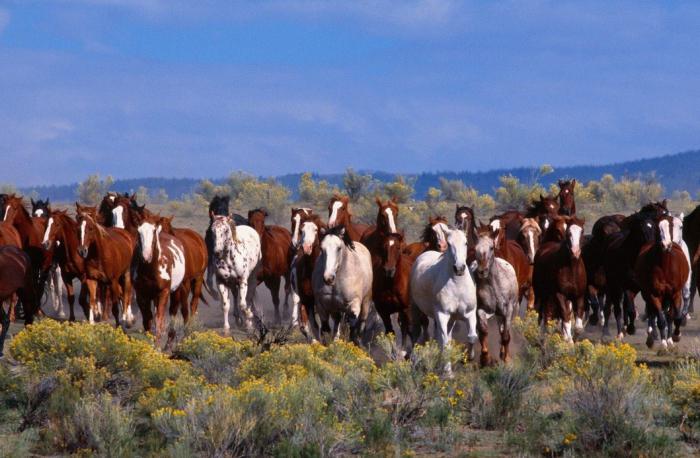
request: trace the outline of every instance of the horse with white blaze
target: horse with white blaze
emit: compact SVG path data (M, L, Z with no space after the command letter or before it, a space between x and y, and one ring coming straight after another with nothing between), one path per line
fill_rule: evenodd
M252 330L255 306L254 299L258 272L262 266L262 260L261 243L259 235L253 227L242 225L238 226L230 216L213 215L211 229L213 245L213 261L218 289L221 296L224 315L224 329L227 333L230 328L228 317L230 307L229 290L233 295L235 312L242 312L246 330Z
M321 253L314 267L312 278L312 282L316 304L316 310L321 320L321 333L330 332L329 317L334 319L333 340L339 337L340 323L345 316L349 320L352 341L359 343L360 336L364 330L366 321L369 314L372 297L372 289L373 273L370 253L362 243L352 241L344 226L337 226L326 231L321 242Z
M474 354L473 344L477 341L476 326L476 312L477 308L476 287L467 267L467 240L464 232L457 229L451 229L443 223L440 231L445 237L447 248L444 252L426 251L417 258L411 273L410 294L414 316L419 311L435 320L436 338L442 349L449 345L456 320L466 321L468 328L469 355L472 359ZM419 320L414 320L414 342L418 337L420 330L416 326ZM449 362L445 371L451 371Z

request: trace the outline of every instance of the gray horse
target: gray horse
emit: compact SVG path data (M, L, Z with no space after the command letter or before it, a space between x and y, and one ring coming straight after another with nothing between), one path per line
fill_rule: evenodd
M495 256L495 247L500 231L489 226L484 226L478 230L478 237L475 252L477 267L475 272L477 291L477 314L478 320L477 329L481 345L481 354L480 361L483 366L491 363L488 347L488 320L495 315L498 321L501 335L500 359L505 362L509 359L509 353L510 331L513 319L518 308L518 284L515 271L511 264L504 260Z
M321 333L330 332L329 320L331 316L334 322L333 341L339 337L340 323L344 317L349 320L352 341L359 345L360 336L364 331L366 321L370 311L373 275L370 253L365 246L358 242L353 242L342 225L327 230L321 242L321 253L314 267L312 278L313 289L316 302L316 309L322 324Z

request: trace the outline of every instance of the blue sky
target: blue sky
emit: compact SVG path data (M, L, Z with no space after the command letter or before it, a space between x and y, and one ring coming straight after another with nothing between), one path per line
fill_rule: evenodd
M400 172L491 169L496 167L606 163L700 148L700 5L696 2L596 2L538 1L472 2L447 0L399 1L276 0L264 1L100 0L0 1L0 163L0 181L26 185L73 182L95 172L123 178L150 176L218 177L238 169L265 176L301 171L336 172L349 167Z

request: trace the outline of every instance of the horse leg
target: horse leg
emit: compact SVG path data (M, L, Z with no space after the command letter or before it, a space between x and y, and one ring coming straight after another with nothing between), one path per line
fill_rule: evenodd
M450 345L450 342L448 330L448 325L450 318L450 314L445 313L441 312L435 312L434 316L436 328L436 336L439 346L443 350ZM444 371L448 376L452 374L451 367L451 362L447 361L445 365Z
M74 309L75 301L75 294L74 287L72 281L67 281L64 278L64 283L66 291L67 299L69 307L69 321L74 322L75 320L75 313Z
M140 310L142 316L142 320L144 332L153 332L153 320L152 301L150 297L143 294L137 293L137 304Z
M586 307L585 300L585 296L581 295L576 298L576 305L575 309L576 315L575 320L574 333L577 338L581 336L584 331L584 324L583 319L585 316Z
M289 318L290 313L289 304L289 297L293 294L293 290L292 286L290 282L291 273L291 269L284 274L284 292L285 296L284 307L284 312L285 318ZM291 303L294 305L294 302ZM292 323L295 324L297 323Z
M342 322L345 317L345 314L339 313L332 313L333 322L332 341L334 342L339 340L341 332L341 326Z
M534 289L532 285L530 285L527 290L527 309L528 311L533 310L535 310L535 298Z
M491 359L489 355L488 340L488 314L483 310L478 310L477 313L478 317L477 324L477 328L478 336L481 348L480 361L480 365L483 367L487 366L491 364Z
M9 315L5 310L5 303L0 301L0 325L2 326L2 330L0 332L0 357L4 356L3 355L4 344L10 325L10 319Z
M424 329L423 324L423 319L424 315L420 309L413 303L411 306L411 320L412 324L411 331L411 340L412 346L419 343L420 339L427 339L427 336L421 334L427 334L427 329Z
M674 331L672 337L672 342L680 342L681 332L680 328L682 324L684 315L683 312L683 299L682 292L676 292L673 297L670 311L674 327Z
M645 301L645 313L647 317L647 335L646 344L648 348L652 349L654 344L655 338L655 332L654 328L657 315L657 311L651 299L652 298L644 297Z
M253 304L248 302L249 294L249 286L247 280L242 279L239 283L237 298L237 304L243 315L244 322L246 331L250 333L253 329L253 319L255 315L252 310Z
M118 279L111 282L111 287L110 291L112 299L111 301L112 305L112 313L115 319L116 327L120 327L120 317L119 302L123 303L122 292L123 290L119 284ZM121 298L121 301L116 299Z
M625 290L625 311L627 318L627 333L630 335L634 335L636 331L635 321L637 317L636 307L634 302L636 294L630 290Z
M188 301L190 295L191 287L189 283L185 282L178 289L175 293L177 305L180 307L176 307L174 314L176 315L178 308L183 318L183 324L188 324L191 312L190 305ZM173 312L171 310L171 316L173 316ZM172 296L171 298L171 304L172 302Z
M122 320L127 328L131 328L134 325L135 317L132 311L132 294L133 288L130 271L127 270L123 275L122 284L123 284L121 297L122 309Z
M661 297L652 296L652 302L656 311L657 319L657 324L660 334L661 344L663 349L668 349L668 324L666 319L666 315L663 309L663 305Z
M588 320L590 324L594 326L598 324L599 320L600 303L597 288L593 285L587 285L587 293L586 298L588 302L590 309L589 318Z
M196 315L198 309L198 305L202 294L204 279L203 275L199 275L192 283L192 297L190 302L189 311L191 316Z
M266 278L264 282L267 287L270 291L274 309L274 325L279 326L282 322L279 308L280 306L280 301L279 294L281 282L281 277L275 276Z
M573 309L572 302L567 297L560 293L556 293L556 299L558 303L560 318L561 316L561 328L563 337L566 342L573 343L572 328L572 321Z
M176 337L175 320L177 316L178 309L181 310L183 317L183 322L187 323L187 294L184 293L184 288L185 282L175 291L169 293L170 298L169 311L170 317L168 327L168 331L166 343L164 349L167 351L171 349Z
M54 310L60 319L65 319L66 315L62 305L62 279L60 266L56 265L51 270L49 274L49 286Z
M230 304L229 289L224 283L223 281L217 281L217 285L219 293L221 297L224 320L223 328L226 335L230 332L229 317Z
M496 316L499 326L499 330L501 335L500 358L504 363L510 361L509 349L509 345L511 338L510 333L510 329L511 323L509 317L503 316Z
M390 307L386 304L380 302L375 304L375 308L381 319L383 323L385 330L385 334L395 334L391 320L391 314L389 310Z
M85 319L90 316L90 298L89 289L87 286L86 282L81 282L80 288L80 292L78 297L78 301L83 311Z
M169 296L169 288L165 288L160 290L157 296L156 313L156 343L159 344L165 326L165 322L166 308Z
M404 357L408 354L412 345L411 332L412 327L411 316L406 310L400 310L398 313L398 321L400 326L402 341L402 352Z
M700 279L698 275L698 264L691 269L691 279L689 296L688 315L690 315L690 313L694 313L694 299L697 291L700 286Z
M96 315L97 299L97 290L98 286L96 281L92 279L88 279L85 281L89 294L89 323L94 325Z

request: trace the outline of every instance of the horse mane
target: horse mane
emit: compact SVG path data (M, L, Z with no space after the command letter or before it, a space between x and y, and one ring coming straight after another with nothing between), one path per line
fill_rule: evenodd
M433 226L438 223L448 224L447 219L443 216L437 216L425 226L421 234L420 238L421 242L426 243L430 243L434 236Z
M107 232L104 227L100 224L93 218L89 214L85 213L81 213L82 217L85 218L91 222L97 229L99 234L103 237L108 236Z
M323 237L331 235L339 237L350 250L354 250L355 246L347 230L342 226L335 226L335 227L327 229Z

